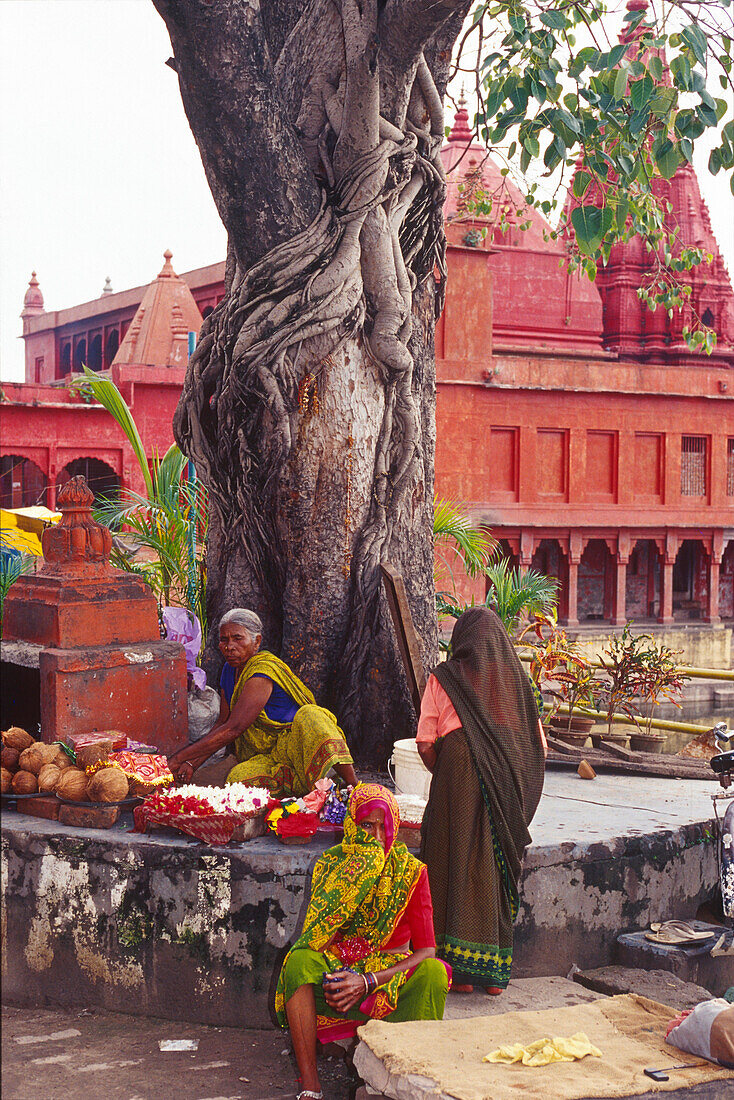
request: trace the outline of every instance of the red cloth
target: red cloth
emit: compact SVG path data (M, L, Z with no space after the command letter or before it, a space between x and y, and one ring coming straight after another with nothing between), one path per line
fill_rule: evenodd
M436 946L433 922L433 910L427 874L427 870L424 866L407 905L388 942L381 947L385 951L392 951L410 942L413 951Z

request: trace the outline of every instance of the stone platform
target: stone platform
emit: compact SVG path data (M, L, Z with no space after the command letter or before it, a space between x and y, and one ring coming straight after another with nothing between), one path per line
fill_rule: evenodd
M269 1027L272 989L282 958L303 919L312 862L333 837L321 833L306 847L285 847L272 836L217 849L173 833L147 836L132 833L129 817L110 830L83 830L9 812L3 814L2 867L3 911L3 996L10 1004L77 1005L205 1023ZM570 772L549 772L522 877L514 972L516 978L567 974L574 963L585 969L611 964L617 935L669 917L694 917L699 904L713 891L717 874L711 831L714 781L666 780L608 776L585 782Z

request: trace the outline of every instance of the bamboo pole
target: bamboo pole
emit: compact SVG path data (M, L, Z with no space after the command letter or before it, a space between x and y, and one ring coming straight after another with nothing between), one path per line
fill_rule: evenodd
M648 719L639 715L635 715L642 730L649 725L653 728L657 729L688 733L697 735L708 732L711 727L688 723L669 721L662 719ZM605 713L577 706L572 709L575 716L593 718L600 723L607 724L607 717ZM611 721L616 724L624 724L635 727L635 722L625 715L615 714ZM569 714L569 708L567 704L562 704L556 709L556 713Z
M677 666L680 673L687 677L697 679L706 679L717 680L734 683L734 670L700 668L693 666ZM594 668L605 668L601 661L588 661L588 666ZM531 654L518 654L521 660L529 664L532 660Z

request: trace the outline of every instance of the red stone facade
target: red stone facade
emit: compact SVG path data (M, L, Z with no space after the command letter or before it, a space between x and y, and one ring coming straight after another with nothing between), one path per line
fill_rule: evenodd
M679 334L683 320L644 312L634 293L642 269L637 243L619 247L596 286L562 268L563 246L481 148L473 144L462 108L443 154L450 180L447 203L448 275L446 306L437 328L437 494L466 504L475 518L489 528L518 566L538 568L561 579L561 613L566 622L695 619L734 618L734 297L693 172L685 167L667 186L684 241L712 252L715 261L692 275L694 305L719 334L714 355L690 354ZM14 473L3 476L2 501L29 504L39 498L53 505L53 486L74 471L73 460L97 458L125 485L136 483L132 455L106 412L72 397L63 381L91 350L103 349L90 365L107 368L134 410L147 449L164 451L171 441L171 420L183 377L183 365L170 365L170 345L136 365L115 358L148 288L140 287L57 313L46 313L36 280L31 282L23 314L27 384L6 386L1 410L2 450ZM206 315L223 295L223 263L182 275L201 314ZM479 219L466 213L471 194L492 198L492 213ZM482 580L466 587L483 598ZM183 326L167 321L166 333Z

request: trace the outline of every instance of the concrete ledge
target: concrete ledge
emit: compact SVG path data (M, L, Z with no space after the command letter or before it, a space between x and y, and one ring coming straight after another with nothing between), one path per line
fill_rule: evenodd
M219 1025L269 1027L272 989L283 955L299 927L306 904L313 861L333 840L327 833L303 847L283 847L271 836L219 849L176 835L139 836L120 824L107 831L77 829L11 812L3 815L2 864L2 958L4 999L13 1004L77 1005ZM691 915L713 889L717 874L710 818L705 816L708 784L694 781L636 781L613 777L587 784L573 776L549 776L521 883L522 902L516 929L515 978L567 974L573 963L585 969L610 964L619 932L647 927L653 919ZM588 806L593 794L600 799L609 788L618 804L627 798L629 808ZM673 816L660 791L675 804L678 828L662 829L661 823ZM658 792L656 806L640 811L642 791Z

